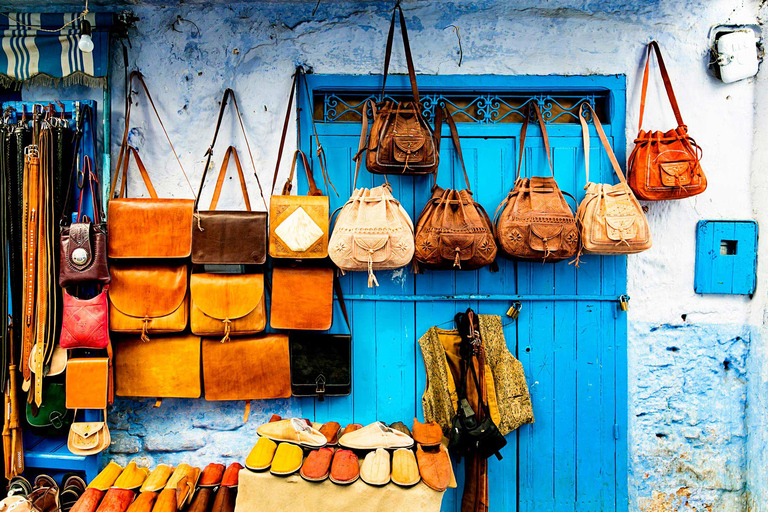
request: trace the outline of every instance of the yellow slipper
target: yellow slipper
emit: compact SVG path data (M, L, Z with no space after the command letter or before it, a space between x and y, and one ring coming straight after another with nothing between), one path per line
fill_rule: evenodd
M164 464L160 464L151 472L140 489L142 493L148 491L153 492L157 492L163 489L174 470L174 467Z
M268 469L272 463L277 447L277 443L265 437L260 437L248 456L245 462L245 466L252 471L264 471Z
M115 482L122 472L123 468L115 462L110 462L91 482L88 486L88 488L92 488L104 491L108 490Z
M280 443L277 448L271 464L271 474L279 476L288 476L298 471L301 467L303 459L303 452L302 448L296 445L287 443Z
M139 468L135 462L130 462L124 469L115 482L113 486L120 489L133 490L140 488L143 484L149 474L149 468L140 467Z
M410 487L416 485L421 479L416 458L412 450L408 449L397 449L393 455L392 470L391 481L397 485L404 487Z

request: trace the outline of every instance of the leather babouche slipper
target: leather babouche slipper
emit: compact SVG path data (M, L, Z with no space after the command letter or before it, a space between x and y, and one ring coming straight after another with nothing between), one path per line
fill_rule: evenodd
M130 462L124 469L113 485L113 487L132 490L139 489L146 480L150 472L148 468L139 468L135 462Z
M191 499L201 472L199 468L182 463L175 470L167 482L165 490L176 490L177 508L181 510ZM162 492L158 500L159 502L162 498Z
M348 433L350 433L360 429L363 428L363 425L356 423L353 423L349 424L340 432L339 437L340 438L344 435Z
M431 447L439 445L442 441L443 435L442 429L439 424L435 422L423 423L419 422L418 419L414 418L413 431L413 438L416 443L421 445L424 447Z
M95 512L107 491L94 488L95 487L88 487L71 509L70 512Z
M389 452L383 448L379 448L374 451L369 452L365 457L360 470L360 478L366 483L373 486L382 486L388 484L391 478L391 464Z
M126 512L152 512L158 496L158 492L152 491L142 491L130 506Z
M190 505L186 510L186 512L209 512L211 506L214 498L214 487L199 487Z
M152 512L177 512L179 509L177 502L177 493L176 489L173 489L166 486L166 488L162 490L158 496L152 509Z
M416 455L420 474L422 480L427 486L436 491L441 492L445 491L450 484L452 476L452 470L450 458L447 450L442 444L437 448L432 448L426 451L418 444Z
M306 458L301 468L300 476L309 482L321 482L328 478L334 453L334 449L329 447L325 447L317 450L313 450Z
M355 482L359 478L360 468L357 455L350 450L340 449L335 452L331 466L330 474L329 478L333 483L341 485L347 485Z
M271 464L277 447L277 443L265 437L259 437L257 442L246 459L245 465L249 470L258 472L268 470Z
M279 421L283 420L281 416L273 413L269 420L270 423Z
M302 467L303 451L301 447L294 444L286 443L280 443L277 448L270 469L271 474L278 476L288 476L298 471Z
M235 488L238 486L239 478L239 474L243 467L241 464L236 462L229 465L225 471L222 478L221 487L228 487Z
M167 482L174 471L174 467L164 464L160 464L152 470L142 485L140 489L141 492L151 491L152 492L159 492L165 487Z
M107 491L96 512L126 512L137 494L132 490L113 487Z
M197 485L200 487L211 487L218 486L222 479L225 469L225 465L216 463L209 463L203 470Z
M237 486L229 487L221 486L216 493L216 494L211 512L234 512L235 508L237 493Z
M341 427L339 423L333 421L324 424L318 429L326 438L328 445L334 446L338 444L339 432Z
M408 428L403 422L400 421L390 424L390 428L401 432L405 434L410 437L413 437L410 430Z
M90 483L87 487L104 491L108 490L115 482L122 472L123 468L115 462L110 462Z
M285 442L295 444L309 448L320 448L326 445L327 441L324 435L310 426L307 421L300 419L294 418L265 424L261 426L257 429L257 433L261 436L269 438L276 442Z
M379 448L391 449L404 448L409 448L413 446L414 442L412 438L402 432L393 429L381 422L376 422L350 433L344 434L339 440L340 446L350 449L361 450L375 450Z
M391 479L394 484L404 487L410 487L416 485L421 479L416 458L412 450L408 449L398 449L393 454Z

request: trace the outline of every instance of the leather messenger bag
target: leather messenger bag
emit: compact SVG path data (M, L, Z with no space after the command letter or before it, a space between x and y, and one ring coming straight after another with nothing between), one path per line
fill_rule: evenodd
M321 266L301 264L274 266L272 273L271 307L270 314L270 326L275 329L307 330L322 331L331 328L333 317L333 293L334 269L329 266L325 267Z
M130 128L130 114L132 101L130 88L135 78L143 88L181 170L194 196L194 192L167 133L142 76L138 71L133 71L129 78L125 128L110 193L111 199L108 204L109 231L108 246L108 256L113 259L130 258L186 258L191 254L191 227L194 200L190 199L159 198L144 164L135 148L128 146L128 135ZM145 185L151 198L127 198L127 175L130 155L133 155ZM117 189L117 181L121 181L121 187Z
M264 274L224 274L202 273L192 275L190 282L191 305L190 310L190 321L192 333L203 336L220 336L220 342L229 342L231 336L255 334L264 330L266 326L266 302L264 290Z
M194 220L192 224L192 262L196 264L262 264L266 261L267 235L267 211L252 211L242 166L236 149L232 146L228 147L223 160L209 210L199 210L199 203L213 154L214 148L226 106L230 97L236 112L265 209L267 208L246 134L234 93L231 89L227 89L224 94L212 143L207 152L207 157L200 184L194 204ZM246 211L216 210L231 156L233 158L238 174Z

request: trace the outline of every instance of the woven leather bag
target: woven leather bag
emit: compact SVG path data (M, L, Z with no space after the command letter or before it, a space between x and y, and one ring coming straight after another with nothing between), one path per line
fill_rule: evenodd
M63 303L62 324L60 339L60 346L65 349L87 348L94 349L105 349L109 343L109 323L108 316L109 310L108 291L109 287L107 284L98 295L89 299L81 299L69 294L67 290L62 290Z
M130 89L134 79L138 80L143 88L181 170L194 197L194 192L167 133L142 76L138 71L133 71L129 78L125 128L110 193L111 199L108 204L109 231L108 246L108 257L113 258L186 258L191 254L191 229L194 200L190 199L181 199L159 198L144 164L135 148L128 146L128 134L130 130L130 114L132 102ZM133 157L151 198L127 198L127 174L131 154ZM122 185L117 189L118 180Z
M584 252L605 255L615 255L637 253L649 249L652 245L651 233L644 213L640 204L627 183L596 113L589 104L583 102L579 114L582 130L587 178L586 194L577 211L577 218L581 231L581 248ZM589 182L589 133L585 113L589 110L599 137L607 153L615 172L620 182L614 185Z
M635 146L630 156L627 177L628 183L638 198L653 201L660 200L681 199L702 193L706 190L707 180L700 164L702 153L701 149L689 135L687 127L683 121L668 72L663 60L659 45L653 40L647 47L645 68L642 86L638 134L635 140ZM665 132L655 131L644 131L642 127L646 101L651 55L655 52L667 95L678 124L677 128Z
M221 336L220 342L228 342L231 336L253 334L263 331L266 326L266 303L264 291L264 274L221 274L203 273L192 275L190 281L191 304L190 309L190 323L192 333L203 336Z
M416 79L415 71L408 38L404 15L398 3L393 10L386 48L383 81L381 93L382 101L376 104L369 102L364 105L362 120L361 146L358 156L362 151L368 126L367 112L370 105L373 115L373 121L367 145L366 166L370 172L378 174L404 174L408 175L431 174L437 171L439 160L439 114L436 118L436 126L434 132L423 116ZM398 11L413 100L400 102L386 99L385 90L391 56L396 20Z
M495 223L495 231L501 255L510 258L548 262L556 262L573 257L577 253L579 233L573 212L556 182L549 141L545 125L538 106L534 101L532 109L541 128L551 176L520 177L522 166L529 115L525 116L520 138L519 161L515 185L496 211L502 210Z
M374 274L375 270L397 269L406 266L412 260L414 252L414 239L413 224L408 214L399 202L392 196L390 183L385 179L385 184L374 188L355 188L361 161L358 159L353 182L354 191L339 213L329 243L329 257L343 271L368 271L368 287L378 286L378 282Z
M185 331L188 321L188 267L184 264L175 266L147 265L114 262L111 267L112 279L109 291L110 307L109 319L111 331L125 333L141 333L142 340L149 341L148 333L173 333Z
M194 204L194 221L192 225L192 262L196 264L262 264L266 261L267 243L267 211L252 211L242 166L236 149L232 146L228 147L223 160L209 209L201 211L198 206L225 110L229 97L235 110L243 136L265 209L267 208L240 113L234 93L230 88L224 93L212 142L206 153L207 158ZM216 211L230 158L234 160L238 175L246 211Z
M416 246L414 258L418 266L431 269L460 270L474 270L490 264L492 272L498 270L494 260L497 253L497 248L493 233L491 220L482 206L474 201L461 150L458 132L452 117L448 114L447 119L458 158L461 164L467 188L463 190L443 189L436 184L436 175L431 197L417 219L415 240Z

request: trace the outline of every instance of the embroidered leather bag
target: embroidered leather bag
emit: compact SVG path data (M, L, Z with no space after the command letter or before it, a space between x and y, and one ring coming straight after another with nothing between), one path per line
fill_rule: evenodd
M188 179L153 102L142 76L138 71L133 71L129 78L125 129L111 188L108 209L110 235L108 239L108 257L113 258L186 258L191 254L191 227L194 200L182 199L159 198L153 186L148 173L136 149L128 145L129 121L132 102L130 88L134 78L138 80L144 90L182 172L189 185ZM151 198L126 198L129 160L132 154ZM119 191L116 184L120 180L121 184Z
M474 201L461 150L458 133L452 117L448 114L447 119L458 158L461 164L467 188L463 190L444 189L435 184L432 188L432 195L419 216L416 227L415 244L415 260L417 264L429 269L464 270L474 270L490 264L492 272L498 270L495 263L497 248L494 238L491 221L482 206Z
M629 185L639 199L652 200L682 199L704 192L707 186L707 180L700 165L702 150L689 135L679 109L668 72L663 60L659 45L653 40L647 47L645 68L642 86L638 134L635 140L635 146L629 158L628 179ZM666 132L654 131L645 132L642 128L646 101L651 55L655 52L667 95L673 110L678 126Z
M207 152L207 158L197 195L194 203L195 217L192 227L192 262L198 264L262 264L266 261L267 237L267 211L252 211L243 171L237 151L232 145L228 147L223 160L209 210L199 210L199 202L227 102L230 97L236 112L265 209L266 206L250 148L234 93L231 89L227 89L224 94L212 143ZM246 211L224 211L216 210L231 155L233 158L238 174Z
M188 321L188 270L185 264L175 266L147 265L114 262L111 267L112 279L109 291L110 305L110 329L115 332L128 333L141 333L142 340L147 341L149 333L173 333L185 331Z
M103 287L102 291L94 297L89 299L81 299L69 294L66 289L62 291L63 302L62 323L60 342L61 347L65 349L75 349L79 348L102 349L106 348L109 343L109 322L108 318L109 306L108 295L109 285Z
M652 245L651 233L643 210L626 181L599 120L595 112L589 104L583 102L580 111L585 158L585 167L587 175L586 195L579 206L577 216L581 231L581 247L584 252L605 255L627 254L640 252L649 249ZM589 150L590 146L589 133L585 113L589 110L599 137L607 153L615 172L620 182L614 185L589 182Z
M355 188L360 166L360 159L358 159L353 182L353 194L342 208L337 218L329 244L329 257L343 271L368 271L368 287L379 286L373 270L397 269L407 265L412 260L414 252L413 224L408 214L399 202L392 196L390 183L385 179L385 185L372 188Z
M381 97L382 101L376 104L369 102L373 115L373 121L367 145L366 166L370 172L378 174L405 174L412 175L436 173L439 161L439 113L436 117L436 126L434 132L423 115L403 11L398 3L393 11L386 49ZM391 56L395 28L396 16L398 11L413 100L400 102L386 99L385 90ZM363 110L363 120L359 155L363 149L368 126L368 101Z
M104 421L86 422L73 422L70 428L67 444L68 448L73 454L82 456L95 455L103 451L109 447L111 443L111 437L106 418L106 409L103 409ZM74 416L76 417L78 410L75 410Z
M191 303L190 310L191 333L203 336L220 336L220 342L228 342L231 336L253 334L263 331L266 326L266 303L264 291L264 274L221 274L203 273L191 275L190 286Z
M578 228L572 211L554 178L554 170L548 136L538 105L534 101L532 110L539 122L548 159L551 176L542 177L536 176L520 178L529 116L525 116L520 138L520 154L515 185L499 208L501 212L495 224L497 239L502 256L524 260L535 260L545 262L556 262L573 257L578 249Z

